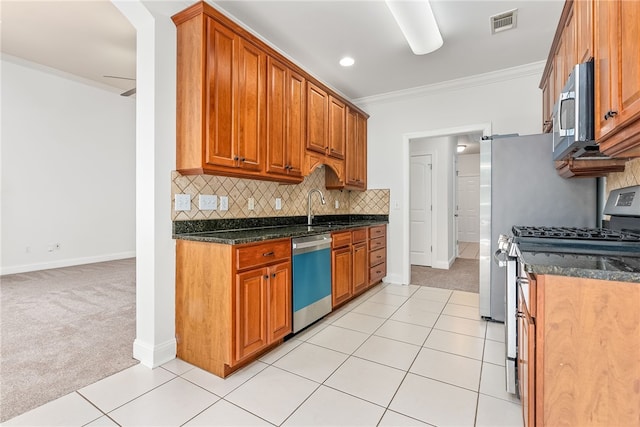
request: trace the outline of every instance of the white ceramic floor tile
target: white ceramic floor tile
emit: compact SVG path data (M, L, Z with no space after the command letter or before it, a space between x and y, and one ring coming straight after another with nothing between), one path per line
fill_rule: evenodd
M390 405L389 409L437 426L473 426L476 409L477 393L464 389L409 373L403 382Z
M523 427L522 409L521 406L506 401L481 394L478 401L478 405L476 427L496 427L500 426L517 427Z
M416 299L425 299L434 301L447 302L452 294L451 290L437 288L427 287L422 286L414 293L411 298Z
M479 307L479 294L477 293L467 292L455 290L448 302L450 303L475 307Z
M447 303L443 301L435 301L424 299L418 299L410 298L403 306L403 308L409 307L410 308L434 313L441 314L444 308Z
M405 296L407 297L412 295L416 291L420 288L416 285L401 285L389 284L382 289L381 292L394 295Z
M481 320L481 319L478 307L469 306L449 303L445 307L442 314L452 316L465 318L475 320Z
M77 391L100 409L106 413L176 377L173 373L161 368L151 369L141 364L134 366L97 382L81 389Z
M373 334L375 335L417 345L422 345L425 341L431 329L427 327L397 321L389 319Z
M261 372L228 395L224 399L274 424L280 424L309 396L319 387L317 383L271 366Z
M182 375L190 370L195 368L195 366L180 359L176 358L160 366L161 367L177 375Z
M249 365L240 369L224 379L199 368L196 368L186 373L181 377L221 397L223 397L266 368L268 365L259 361L255 361Z
M282 426L375 426L383 415L384 408L322 385L303 403Z
M132 426L174 426L183 424L220 399L219 397L181 378L176 378L168 382L109 413L109 416L121 425Z
M362 358L385 365L407 371L413 362L421 347L416 345L406 343L373 335L363 343L353 355Z
M16 417L3 423L2 426L68 426L75 425L80 426L86 424L103 416L103 414L78 394L74 392L47 403L30 411Z
M103 416L83 426L84 427L118 427L118 424L106 416Z
M327 379L348 357L346 354L308 343L304 343L277 361L274 365L289 372L293 373L320 383Z
M425 347L475 359L482 360L484 340L479 338L469 336L450 332L433 329L431 332L424 345Z
M411 367L410 372L433 379L468 389L477 392L479 388L480 376L482 363L478 360L426 348L423 348Z
M298 339L299 335L295 335L294 339L290 339L267 353L263 355L259 358L260 361L268 364L272 364L279 359L303 343L304 341ZM323 326L322 328L317 329L316 333L325 328L327 326ZM315 333L312 333L307 338L312 336ZM314 331L309 331L310 333Z
M406 296L396 295L388 293L382 292L378 292L378 293L367 299L367 301L372 302L399 307L407 301L408 297Z
M390 317L399 307L377 303L373 302L365 301L365 302L356 307L352 311L352 313L357 313L372 316L378 317L386 319Z
M515 394L507 393L505 385L505 371L504 367L487 363L483 363L480 387L480 393L512 402L520 405L520 401Z
M336 321L332 323L332 325L349 329L369 334L373 333L374 331L384 323L385 319L358 313L350 312L345 315Z
M354 357L350 357L324 384L376 404L386 407L395 393L405 374L405 371L400 370L365 360Z
M445 315L443 314L438 319L433 328L473 336L484 339L486 331L486 321L482 320L475 320Z
M485 345L483 359L485 362L492 363L498 365L505 366L505 344L497 341L485 340Z
M330 325L309 339L307 342L348 354L352 354L368 337L369 335L364 333Z
M402 306L392 315L390 319L398 321L426 327L433 327L439 316L437 313L427 311L415 306Z
M220 400L184 425L186 426L217 427L223 427L227 426L231 427L258 426L273 426L270 423L224 400Z
M491 322L487 322L486 340L487 339L495 341L504 342L505 340L505 329L503 323Z
M378 425L378 427L402 427L425 426L429 425L413 418L411 418L393 411L387 410L384 415L382 419Z

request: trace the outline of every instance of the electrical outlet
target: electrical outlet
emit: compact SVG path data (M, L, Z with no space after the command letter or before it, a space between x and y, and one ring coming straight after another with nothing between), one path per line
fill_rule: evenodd
M248 200L248 210L252 211L253 210L255 209L255 199L252 197L251 196Z
M339 200L336 199L335 202L335 209L339 209L340 203L339 205Z
M220 205L219 207L220 211L227 211L228 209L228 196L220 196Z
M281 210L282 208L282 199L280 198L276 198L275 201L275 209L277 210Z
M189 194L176 194L175 197L175 203L174 210L177 211L187 211L191 210L191 195Z
M204 210L215 211L217 208L217 196L215 195L199 195L199 208L200 210Z

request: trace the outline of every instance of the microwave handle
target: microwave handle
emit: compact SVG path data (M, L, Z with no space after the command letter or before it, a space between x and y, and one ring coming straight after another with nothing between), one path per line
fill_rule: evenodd
M558 102L558 116L556 119L557 127L557 131L561 137L564 136L570 136L574 135L575 129L566 129L562 128L560 121L560 112L562 108L562 103L567 100L575 100L575 91L567 91L561 93Z

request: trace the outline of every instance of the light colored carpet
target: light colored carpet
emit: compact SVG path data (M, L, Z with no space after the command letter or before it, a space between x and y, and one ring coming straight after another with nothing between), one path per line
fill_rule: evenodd
M138 363L131 355L135 336L135 258L4 276L0 277L1 333L0 376L1 387L0 400L0 423L29 410L83 387Z
M457 258L449 270L413 265L411 267L411 284L479 293L479 261L475 259L469 259Z

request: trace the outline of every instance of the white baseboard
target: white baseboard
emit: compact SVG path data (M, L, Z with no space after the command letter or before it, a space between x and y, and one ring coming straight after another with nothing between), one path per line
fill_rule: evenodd
M446 261L438 261L433 264L432 268L443 269L449 269L451 264Z
M401 275L397 274L391 274L386 276L383 280L384 283L386 283L398 285L407 285L407 284L403 282Z
M128 251L119 253L80 258L68 259L54 261L5 267L0 267L0 275L4 275L22 273L57 268L67 267L115 260L136 257L136 251Z
M136 338L133 345L133 357L138 360L144 365L153 369L171 360L175 359L177 352L177 343L175 339L172 339L160 344L154 346L154 345L143 342Z

